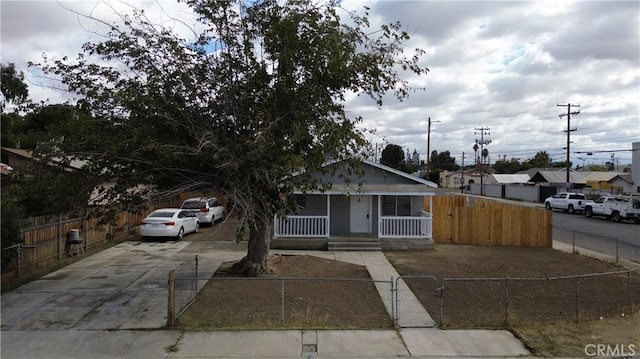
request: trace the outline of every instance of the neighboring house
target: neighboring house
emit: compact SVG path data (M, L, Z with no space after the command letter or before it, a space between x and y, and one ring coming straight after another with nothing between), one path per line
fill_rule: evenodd
M624 175L626 173L593 171L570 171L570 179L572 186L579 189L590 186L592 184L608 182L620 175ZM564 187L566 184L566 170L560 171L538 171L532 176L530 181L538 184L547 185L553 187Z
M620 194L630 194L635 192L635 190L631 174L617 174L616 176L610 179L606 182L599 182L596 184L600 187L597 189L611 193ZM596 189L593 184L589 186Z
M527 184L531 177L527 174L492 174L487 179L485 183L490 184Z
M39 160L33 157L32 151L15 148L1 147L1 162L15 169L25 165ZM58 159L54 159L46 164L52 168L59 169L69 172L79 169L86 163L84 161L72 160L68 165L62 166Z
M330 189L323 191L319 190L303 194L299 191L295 192L300 206L300 213L274 218L274 237L271 248L327 249L331 250L362 249L366 246L372 249L389 248L399 249L418 248L432 248L432 215L424 211L426 196L430 200L434 193L432 189L438 187L434 183L408 174L378 163L363 160L358 163L363 174L362 178L350 174L347 161L329 162L325 165L327 172L316 177L326 184L331 184Z
M481 171L475 170L470 171L465 171L463 174L459 171L444 171L440 173L440 187L445 188L452 188L459 189L463 184L468 185L476 183L478 184L481 183ZM489 177L489 174L485 172L483 181L487 181Z
M33 160L31 152L23 149L1 147L1 162L7 166L14 168L18 168Z
M553 187L561 187L566 189L566 170L540 170L531 176L530 181L539 185ZM592 172L581 172L569 171L569 179L573 188L580 188L585 186L587 184L582 179Z

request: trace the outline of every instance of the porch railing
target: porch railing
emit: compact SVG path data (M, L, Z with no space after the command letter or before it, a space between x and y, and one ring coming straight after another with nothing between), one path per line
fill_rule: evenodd
M379 222L379 238L432 238L432 218L430 213L422 211L420 216L381 216Z
M306 216L290 215L284 218L275 216L274 221L274 233L275 237L329 237L328 216Z

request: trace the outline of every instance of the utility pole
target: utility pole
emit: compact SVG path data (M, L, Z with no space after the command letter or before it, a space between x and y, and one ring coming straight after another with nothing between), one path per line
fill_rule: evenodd
M431 121L431 117L428 117L428 123L427 142L427 158L426 175L427 179L429 179L430 171L430 140L431 124L437 122L442 122L440 121Z
M569 103L565 104L557 104L558 107L567 107L567 114L560 114L559 117L567 116L567 143L566 150L567 148L566 157L566 179L567 191L571 191L570 174L570 133L577 130L577 128L571 128L570 123L571 115L576 115L580 113L580 111L576 111L572 112L570 107L580 107L580 104L574 104Z
M474 135L480 135L480 140L476 139L476 144L480 146L481 157L484 149L484 145L487 145L491 143L491 140L487 139L486 141L484 138L485 135L490 135L490 128L486 127L474 128ZM482 197L483 193L483 189L484 167L484 162L482 159L480 162L481 175L480 182L481 180L480 194Z
M464 166L465 154L466 153L462 152L462 158L461 175L461 193L464 193L465 186L464 175Z

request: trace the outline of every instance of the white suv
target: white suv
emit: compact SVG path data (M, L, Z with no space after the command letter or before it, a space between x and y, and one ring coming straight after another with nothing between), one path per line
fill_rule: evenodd
M587 200L584 194L578 193L565 192L561 192L547 198L544 203L547 210L560 209L571 214L578 212L584 212L584 206Z
M183 202L180 208L196 215L199 221L199 223L213 225L216 221L224 218L224 208L215 197L199 197L195 198L189 198Z

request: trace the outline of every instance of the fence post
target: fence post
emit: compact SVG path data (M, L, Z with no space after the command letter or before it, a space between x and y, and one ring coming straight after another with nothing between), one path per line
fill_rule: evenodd
M576 279L576 300L575 304L576 308L576 319L578 323L580 320L579 309L580 289L580 279L578 276Z
M65 248L62 244L62 219L61 214L58 214L57 236L58 240L57 239L58 255L59 262L62 258L62 252Z
M17 253L18 265L18 275L21 275L22 265L22 245L24 242L24 231L21 227L20 232L20 240L19 244L16 249Z
M88 247L88 241L89 223L89 219L88 221L89 215L88 210L85 210L85 215L83 221L83 225L84 231L83 229L84 235L84 239L83 243L84 247L84 251L86 254Z
M508 325L509 321L509 278L505 278L505 325Z
M284 279L281 279L281 323L284 327L285 321L285 288Z
M627 283L628 295L628 299L630 311L631 313L632 307L632 299L631 288L631 284L630 275L631 271L627 271Z
M619 256L619 239L616 238L616 264L618 264Z
M445 282L444 278L441 278L440 297L440 321L440 325L441 327L444 326L444 319L443 315L444 309L444 296L445 286Z
M572 233L572 253L575 254L576 254L575 237L575 230L573 230Z
M398 312L399 312L397 307L398 303L398 280L401 278L397 278L394 282L394 278L392 275L390 280L391 288L391 311L392 319L397 326L398 322Z
M175 323L175 269L173 269L169 272L168 293L168 297L167 320L167 327L173 327Z

